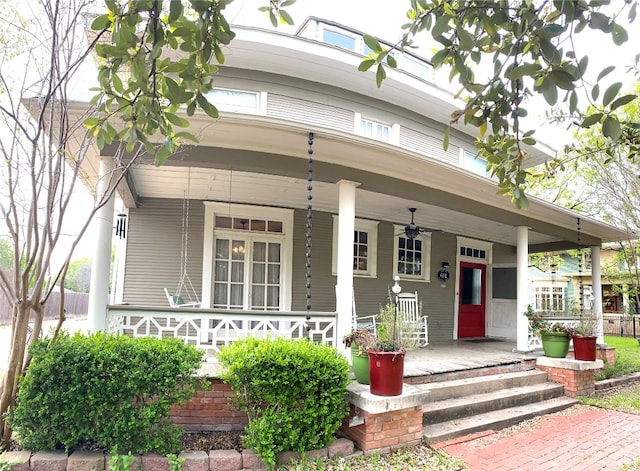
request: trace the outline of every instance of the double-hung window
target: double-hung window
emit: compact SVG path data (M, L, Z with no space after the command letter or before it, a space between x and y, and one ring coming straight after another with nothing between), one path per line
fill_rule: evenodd
M421 233L419 236L412 239L406 236L403 231L405 227L395 225L394 230L396 235L394 238L394 274L397 274L401 279L417 281L430 281L431 236L431 233Z
M374 221L360 219L356 219L355 223L353 243L353 271L355 276L370 277L376 277L377 273L377 238L378 222ZM338 225L338 216L333 215L333 246L332 269L333 275L337 274Z

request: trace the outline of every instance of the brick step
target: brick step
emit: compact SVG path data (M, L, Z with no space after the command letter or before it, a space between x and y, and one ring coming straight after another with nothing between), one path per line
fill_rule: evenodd
M510 408L543 401L562 396L563 392L563 386L555 383L541 382L535 384L511 387L499 390L431 402L423 406L423 425L439 423L502 409Z
M513 425L530 418L563 410L577 403L576 399L565 397L560 397L538 402L485 413L472 416L424 426L423 431L423 436L427 443L431 444L487 430L496 430Z
M429 390L429 402L434 402L447 399L452 399L475 394L479 394L502 390L502 389L525 386L544 383L547 381L547 373L542 371L534 370L528 370L509 373L497 374L452 380L433 383L421 384L415 386Z
M431 384L435 383L461 379L466 379L518 372L535 370L536 364L536 359L533 358L524 360L512 361L505 363L497 363L493 365L478 366L469 368L469 361L461 362L454 362L445 365L449 371L434 371L427 373L424 372L425 368L422 364L419 371L412 371L411 368L405 368L405 382L412 384Z

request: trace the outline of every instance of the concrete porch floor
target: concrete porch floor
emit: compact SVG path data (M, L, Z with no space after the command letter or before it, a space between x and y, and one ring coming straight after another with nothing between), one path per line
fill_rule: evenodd
M424 376L505 365L531 361L540 356L542 352L533 352L525 353L515 352L516 341L484 338L482 339L465 339L434 343L422 348L408 351L405 356L404 374L405 378Z

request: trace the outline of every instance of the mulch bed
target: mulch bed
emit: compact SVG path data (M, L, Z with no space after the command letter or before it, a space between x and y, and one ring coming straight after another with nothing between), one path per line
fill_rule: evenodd
M235 450L240 452L244 449L241 437L243 431L216 431L214 432L185 432L182 437L182 446L184 450L199 451L209 452L211 450ZM22 450L16 441L12 440L8 451L20 451ZM82 450L93 451L100 450L100 448L89 444L82 445ZM102 450L106 452L109 450Z

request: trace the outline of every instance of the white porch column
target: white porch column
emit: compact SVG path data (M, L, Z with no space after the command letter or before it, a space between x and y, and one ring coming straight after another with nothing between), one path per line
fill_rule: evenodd
M355 222L355 203L356 187L360 184L350 181L342 180L337 183L339 191L337 268L336 305L337 316L336 337L336 345L341 352L346 355L346 348L341 340L352 330L353 263L353 254Z
M106 331L106 307L108 303L113 224L113 218L115 195L108 200L105 205L96 212L93 223L96 233L91 276L88 310L88 319L90 332ZM96 197L98 201L108 191L112 173L114 168L112 157L106 157L100 159L99 178Z
M528 282L528 227L524 226L517 226L517 322L516 326L517 340L516 350L525 352L529 350L528 343L528 320L524 313L529 303Z
M602 285L601 278L602 276L600 250L600 246L592 246L591 249L592 275L592 284L593 304L591 309L596 318L597 322L596 334L598 344L604 344L603 308L602 303Z

